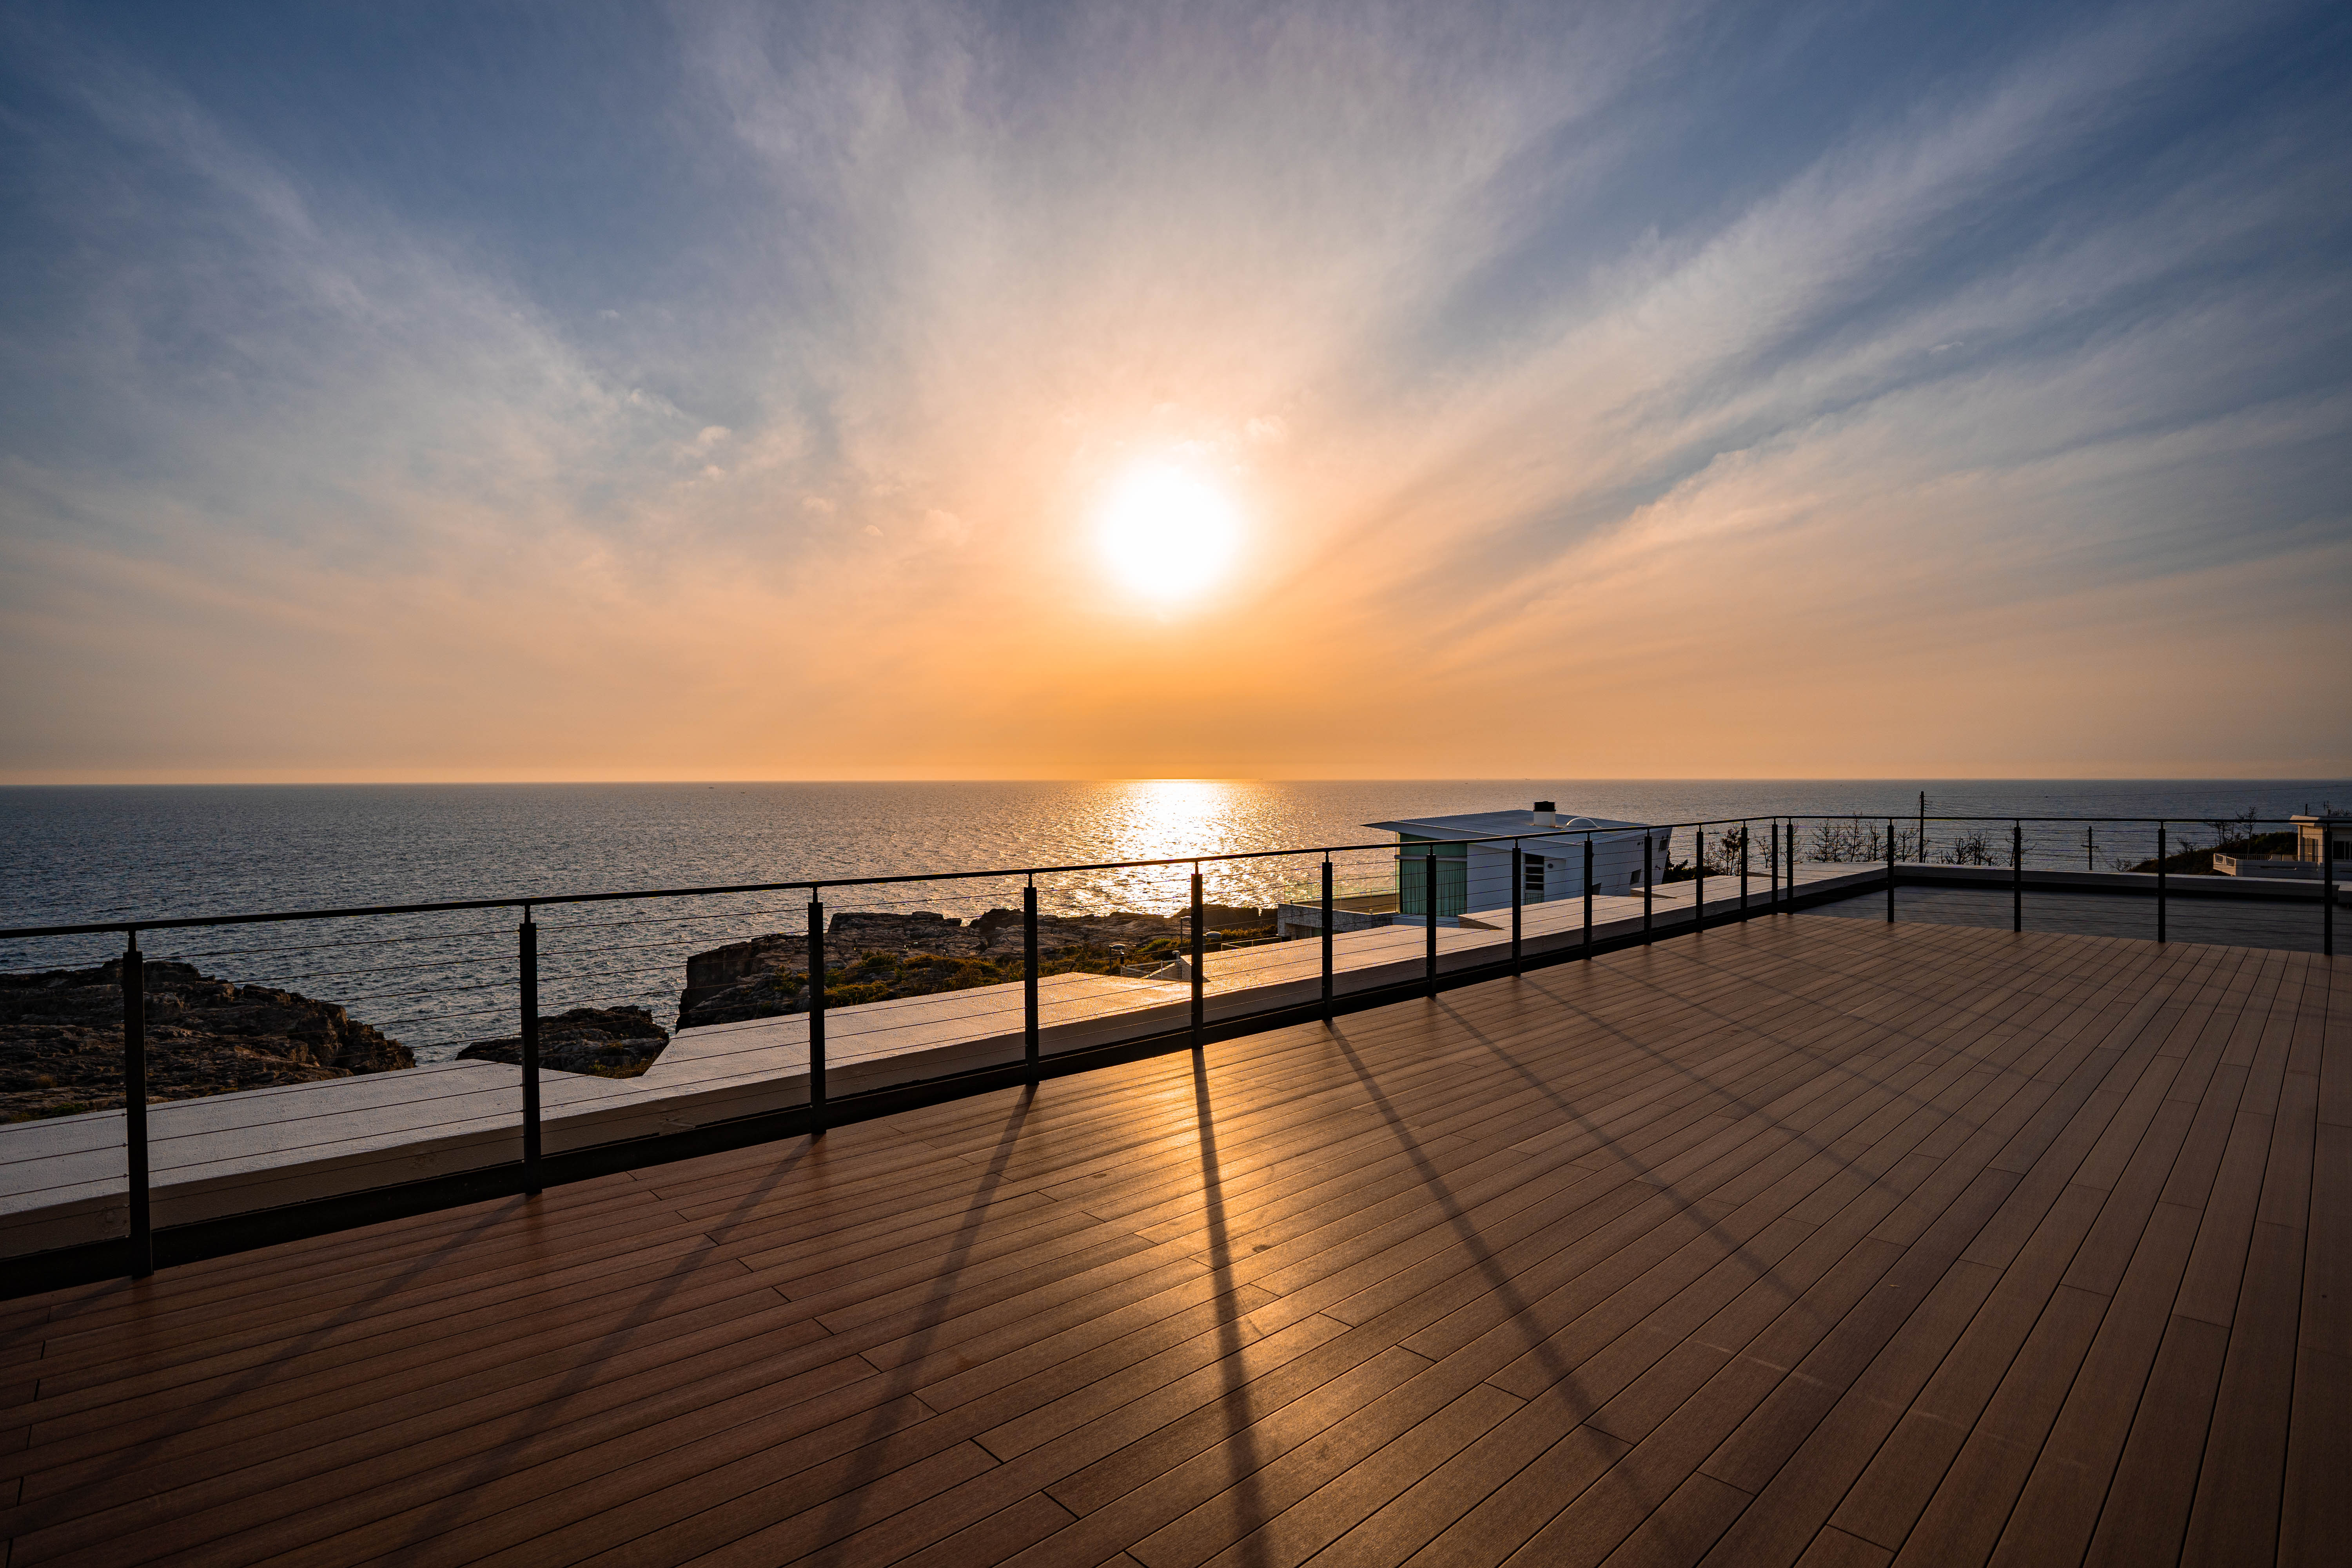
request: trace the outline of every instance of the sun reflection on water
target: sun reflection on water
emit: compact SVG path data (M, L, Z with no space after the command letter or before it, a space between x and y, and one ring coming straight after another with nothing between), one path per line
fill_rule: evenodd
M1108 847L1106 859L1148 860L1268 847L1282 841L1267 820L1267 787L1259 781L1194 779L1130 780L1102 786L1097 829ZM1166 912L1181 907L1189 897L1190 865L1101 873L1093 890L1096 898L1138 909ZM1205 896L1213 901L1254 901L1265 896L1267 880L1255 865L1204 865Z
M1148 859L1223 850L1231 843L1239 799L1246 787L1225 781L1166 779L1129 782L1112 804L1114 854L1120 859Z

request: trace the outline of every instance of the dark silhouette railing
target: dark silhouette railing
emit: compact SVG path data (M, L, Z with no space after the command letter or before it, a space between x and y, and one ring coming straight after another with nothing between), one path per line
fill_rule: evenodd
M831 1113L826 1083L826 892L1017 880L1022 886L1023 1077L1034 1083L1042 1073L1038 878L1085 873L1189 868L1186 952L1190 994L1189 1026L1170 1048L1202 1049L1207 1041L1204 867L1320 856L1320 989L1313 1007L1279 1006L1221 1022L1219 1037L1387 1003L1524 972L1527 965L1587 960L1601 951L1788 909L1801 900L1799 825L1811 824L1816 841L1811 863L1884 864L1886 921L1895 921L1902 849L1913 850L1915 871L1927 869L1930 823L1975 829L1950 847L1945 866L1999 867L1986 827L2007 825L2012 931L2023 931L2027 823L2083 825L2089 846L2099 827L2153 827L2155 940L2168 941L2169 837L2175 820L2099 816L1937 816L1922 810L1903 816L1783 813L1772 816L1579 828L1530 826L1523 832L1467 837L1428 844L1419 856L1391 841L1079 864L224 914L122 920L0 929L0 940L21 941L117 934L126 939L121 959L124 1121L128 1167L131 1273L142 1277L153 1269L145 1045L145 955L141 933L519 909L515 952L522 1100L520 1190L535 1194L542 1185L539 912L551 908L805 892L808 1045L807 1131L821 1135ZM1335 990L1335 857L1364 853L1395 856L1401 893L1417 860L1423 939L1422 976L1414 982L1370 987L1341 998ZM1447 886L1440 868L1477 846L1509 847L1507 958L1463 964L1441 975L1440 927L1467 911L1467 886ZM1580 845L1581 941L1530 958L1525 941L1526 845L1531 840ZM1598 943L1594 928L1594 840L1643 837L1639 931ZM2321 952L2334 955L2336 827L2321 826ZM1683 879L1695 884L1689 918L1659 919L1659 889ZM1710 910L1706 882L1736 878L1738 892ZM1671 860L1673 836L1691 832L1692 858L1677 868ZM2249 827L2297 819L2246 817L2230 823ZM1768 868L1759 879L1752 862L1760 847ZM1669 865L1655 863L1663 843Z

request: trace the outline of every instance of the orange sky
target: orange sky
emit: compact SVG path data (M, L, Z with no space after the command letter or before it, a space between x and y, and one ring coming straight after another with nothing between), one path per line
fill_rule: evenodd
M27 216L93 259L73 299L10 331L49 381L0 467L5 782L1031 777L2312 776L2352 773L2346 374L2281 370L2342 320L2340 281L2288 268L2225 278L2229 258L2285 255L2303 169L2231 183L2164 166L2148 101L2231 24L2182 10L2147 26L2031 29L1903 105L1859 99L1821 123L1758 122L1768 146L1657 174L1642 137L1701 137L1720 92L1675 28L1632 13L1570 36L1429 37L1398 19L1301 11L1268 37L1076 35L1042 60L907 8L887 24L848 16L801 57L742 35L755 22L686 16L651 74L677 112L645 127L701 180L655 261L597 275L591 249L439 205L416 170L310 150L220 79L174 77L167 61L84 63L44 177L102 184L127 145L159 184L136 216L41 206ZM1199 595L1165 601L1120 581L1100 549L1105 498L1139 464L1213 486L1239 520L1232 565ZM2050 208L2051 174L2137 135L2149 141L2146 200L2105 211ZM2258 163L2257 131L2223 122L2209 156Z

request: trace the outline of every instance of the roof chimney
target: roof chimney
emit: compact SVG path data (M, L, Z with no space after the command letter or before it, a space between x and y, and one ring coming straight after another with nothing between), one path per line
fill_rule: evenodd
M1535 801L1530 824L1535 826L1554 826L1558 825L1558 815L1555 801Z
M1539 800L1533 803L1533 810L1539 814L1549 814L1557 811L1556 802Z

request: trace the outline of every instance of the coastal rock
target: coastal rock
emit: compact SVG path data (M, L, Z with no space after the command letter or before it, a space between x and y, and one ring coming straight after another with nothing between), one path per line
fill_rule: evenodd
M834 915L826 930L827 1005L842 1005L1013 982L1021 977L1024 952L1023 911L996 907L968 923L928 910L905 913L846 911ZM808 1005L806 939L798 933L771 933L690 956L677 1025L680 1029L802 1012ZM1079 972L1108 973L1148 957L1174 957L1182 942L1182 922L1175 917L1121 911L1101 915L1038 917L1040 973ZM1204 904L1204 923L1213 931L1271 933L1275 910Z
M624 1006L605 1008L582 1007L539 1018L541 1066L549 1069L615 1078L637 1077L656 1058L670 1038L644 1006ZM489 1060L520 1065L521 1041L520 1036L477 1042L458 1052L458 1059Z
M188 963L150 959L144 965L147 1085L150 1100L189 1099L235 1090L405 1068L415 1065L407 1047L349 1016L343 1007L273 987L236 984L204 974ZM0 1120L16 1121L117 1107L123 1103L121 965L118 960L92 969L0 976Z

